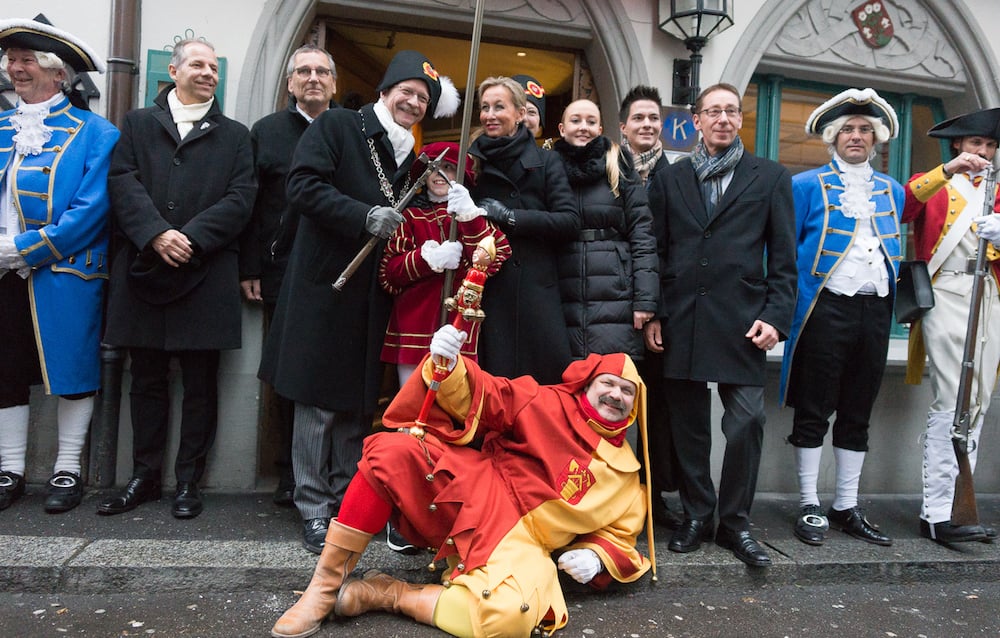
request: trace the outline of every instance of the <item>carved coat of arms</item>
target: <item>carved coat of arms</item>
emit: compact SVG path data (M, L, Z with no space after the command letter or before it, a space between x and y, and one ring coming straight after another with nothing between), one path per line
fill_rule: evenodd
M853 10L851 14L859 33L867 44L873 48L880 48L886 46L892 39L894 32L893 23L883 2L875 1L873 2L864 2Z

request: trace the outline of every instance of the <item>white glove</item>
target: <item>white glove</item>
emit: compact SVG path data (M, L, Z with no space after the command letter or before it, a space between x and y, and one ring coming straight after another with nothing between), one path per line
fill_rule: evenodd
M444 359L448 361L448 371L452 370L456 364L460 351L468 336L466 332L460 330L449 324L447 324L438 329L434 334L429 349L431 354L440 359Z
M1000 243L1000 215L996 214L991 214L977 217L973 220L977 225L976 233L980 237L994 244Z
M582 584L588 583L603 570L603 566L598 556L593 550L582 548L568 551L562 554L558 561L558 568L564 571L576 581Z
M485 210L476 206L469 192L465 186L457 183L452 183L451 187L449 188L447 210L459 222L467 222L478 217L486 214Z
M457 241L447 241L441 244L435 240L427 240L421 247L420 252L421 256L434 272L442 272L446 269L456 269L460 261L462 253L462 244Z
M0 236L0 270L18 270L27 266L27 263L18 250L14 242L14 238L10 236Z

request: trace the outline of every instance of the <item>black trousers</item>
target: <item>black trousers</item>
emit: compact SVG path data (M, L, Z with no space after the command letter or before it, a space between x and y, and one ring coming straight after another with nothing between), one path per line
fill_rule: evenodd
M130 348L132 378L130 396L133 437L133 477L161 480L169 425L169 363L172 358L177 357L181 369L183 390L180 438L175 465L176 482L197 482L203 477L207 456L215 438L218 419L218 393L217 380L220 354L217 350L182 351L170 352L151 349Z
M266 426L271 434L270 441L276 445L275 456L275 464L279 469L282 476L292 476L292 448L294 417L294 402L278 394L270 384L264 383L264 400L266 420ZM276 303L265 301L263 305L263 329L265 338L269 331L276 307Z
M793 428L789 441L793 446L808 448L820 447L829 428L829 418L836 412L832 442L834 447L856 451L867 451L869 422L885 368L891 321L892 304L890 298L871 295L844 296L823 290L819 295L812 312L801 332L795 350L789 376L788 401L794 407Z
M663 389L663 354L646 351L643 359L637 362L637 367L646 385L647 395L647 424L649 444L650 469L654 499L662 492L672 492L677 490L677 461L672 438L670 433L669 410ZM643 463L642 449L636 452L640 462ZM637 442L640 448L644 444L641 440ZM644 478L645 473L640 471L640 477Z
M28 293L28 282L12 271L0 271L0 326L4 336L3 354L0 358L0 408L28 405L30 396L30 386L42 382L41 371Z
M705 382L673 379L665 379L663 387L669 409L670 429L676 451L679 473L679 491L686 519L712 521L717 504L720 526L733 531L749 530L749 513L754 499L759 468L765 419L762 386L717 384L724 409L721 426L726 445L717 498L711 475L711 394Z

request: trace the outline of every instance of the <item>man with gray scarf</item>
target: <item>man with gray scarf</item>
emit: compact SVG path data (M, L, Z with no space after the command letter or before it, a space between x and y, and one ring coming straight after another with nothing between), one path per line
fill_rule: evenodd
M656 173L649 190L660 256L661 305L656 318L645 325L647 348L664 354L662 371L672 437L679 463L680 491L685 521L670 539L669 550L683 553L698 550L702 541L713 538L716 504L719 511L719 528L714 540L749 566L768 567L771 559L749 532L749 514L755 492L763 434L767 352L788 335L794 307L797 276L793 202L789 171L778 164L746 153L738 134L742 123L741 96L734 86L718 83L701 91L692 110L701 139L693 154ZM711 393L706 383L715 381L724 409L722 428L726 444L718 497L711 477ZM659 458L659 450L650 449L650 459Z

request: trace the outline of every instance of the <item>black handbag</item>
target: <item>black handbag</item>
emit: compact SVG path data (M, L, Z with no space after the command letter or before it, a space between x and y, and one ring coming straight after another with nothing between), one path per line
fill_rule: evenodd
M934 306L934 296L926 261L920 260L902 261L899 265L899 275L896 286L895 307L896 321L901 324L909 324L919 319Z

